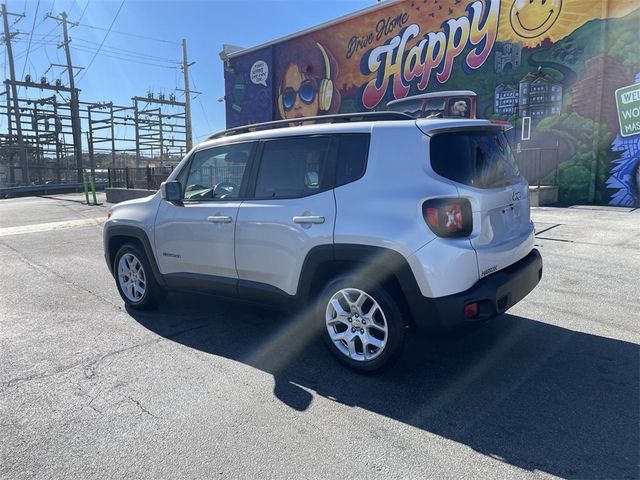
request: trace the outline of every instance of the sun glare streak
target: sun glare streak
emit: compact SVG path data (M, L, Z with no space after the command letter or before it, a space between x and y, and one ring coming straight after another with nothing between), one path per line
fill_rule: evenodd
M272 335L259 343L258 347L245 358L243 362L270 372L276 372L284 369L321 334L326 335L326 327L323 320L324 308L318 307L319 297L324 284L314 286L315 291L311 291L309 303L301 307L290 318L284 318L282 326ZM370 257L366 262L349 271L349 276L367 284L381 284L387 281L391 271L396 271L400 267L396 263L398 257L392 253L384 251ZM353 287L363 287L355 282Z

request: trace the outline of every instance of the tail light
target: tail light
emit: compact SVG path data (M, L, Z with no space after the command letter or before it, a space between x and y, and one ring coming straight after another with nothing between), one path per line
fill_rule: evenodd
M477 302L468 304L464 307L464 316L469 319L471 319L477 317L479 313L479 304Z
M473 229L472 211L469 200L458 198L439 198L425 201L422 208L425 221L431 230L437 235L441 237L465 237L470 235Z

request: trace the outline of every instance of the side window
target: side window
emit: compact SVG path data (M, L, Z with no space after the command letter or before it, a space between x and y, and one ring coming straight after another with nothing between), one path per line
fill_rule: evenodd
M196 152L188 168L184 190L184 199L192 201L203 200L230 200L238 198L241 184L250 155L255 143L243 143L239 144L220 146Z
M317 193L331 187L331 180L327 174L331 143L331 138L327 136L319 136L315 137L301 137L271 140L265 142L256 181L255 198L291 198L307 196Z
M336 186L340 186L355 181L363 176L366 168L370 138L370 134L341 134L340 138L338 150L336 170Z

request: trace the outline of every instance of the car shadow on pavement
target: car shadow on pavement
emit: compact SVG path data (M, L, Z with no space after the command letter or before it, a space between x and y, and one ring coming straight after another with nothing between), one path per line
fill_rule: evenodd
M358 375L340 366L311 332L303 314L288 318L285 313L256 306L193 295L172 294L159 311L150 313L128 311L141 325L162 336L191 348L244 363L272 374L275 380L274 396L299 412L306 410L313 400L312 392L340 403L365 409L469 446L479 452L520 468L571 478L639 478L638 453L640 449L640 350L637 344L573 331L530 319L506 314L493 320L467 337L455 339L433 339L412 331L402 360L390 370L377 376Z

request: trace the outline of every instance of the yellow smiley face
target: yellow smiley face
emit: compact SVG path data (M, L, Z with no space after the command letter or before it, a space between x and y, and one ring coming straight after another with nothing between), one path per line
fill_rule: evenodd
M562 0L514 0L510 12L510 23L515 33L521 37L526 38L536 38L548 31L556 22L560 14L562 7Z

